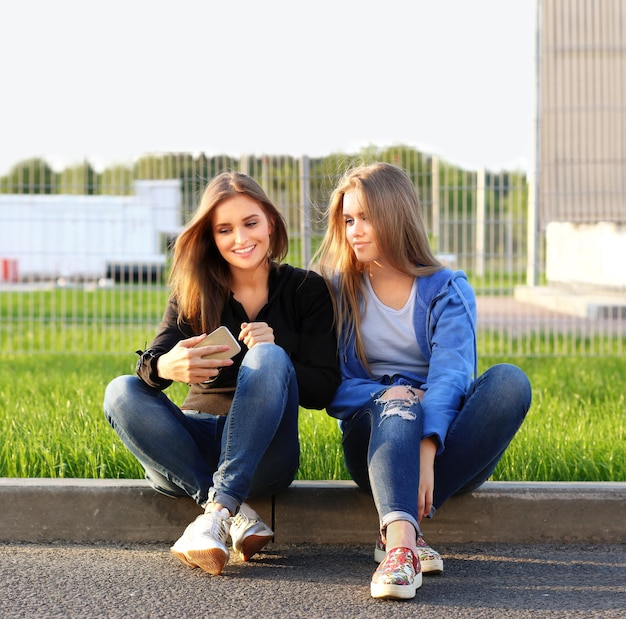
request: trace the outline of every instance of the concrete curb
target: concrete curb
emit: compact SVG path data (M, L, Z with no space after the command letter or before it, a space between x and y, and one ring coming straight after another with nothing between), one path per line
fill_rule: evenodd
M2 478L0 484L0 541L11 542L160 542L171 543L181 534L185 527L202 510L190 499L171 499L156 492L143 480L32 479ZM488 542L501 543L626 543L626 483L556 482L487 482L476 492L449 500L438 512L435 518L423 523L424 535L431 544ZM370 495L362 491L351 481L299 481L279 495L249 501L266 522L272 525L277 543L373 543L377 533L377 515Z

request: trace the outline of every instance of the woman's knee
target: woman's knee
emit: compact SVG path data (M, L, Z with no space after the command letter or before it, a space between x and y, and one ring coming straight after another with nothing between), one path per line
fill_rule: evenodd
M406 385L394 385L386 390L378 396L377 401L404 400L410 405L414 404L418 399L417 390L410 386Z
M114 378L107 386L105 392L105 402L113 400L122 397L126 394L133 391L134 383L139 380L136 376L128 375L124 375Z
M530 382L524 371L516 365L506 363L502 363L494 366L488 370L492 375L491 379L498 385L502 395L506 395L516 401L526 403L527 409L530 405L532 394L532 390Z
M290 379L290 376L295 373L294 367L287 353L278 345L264 343L253 346L246 354L243 360L240 370L240 377L245 377L246 382L250 385L250 381L257 381L267 388L274 389L280 389L283 384Z
M131 375L123 375L115 378L106 386L104 397L104 407L105 415L110 422L116 417L120 415L140 393L144 384L138 377Z
M272 368L270 369L278 371L282 368L286 368L292 365L288 355L281 347L275 344L267 343L262 343L254 346L247 352L241 365L255 370Z
M411 386L397 385L389 388L376 396L373 402L374 408L377 412L378 424L373 424L378 427L382 427L383 422L393 419L397 419L403 422L415 422L421 420L418 391Z
M475 390L471 397L473 403L470 407L474 412L474 418L482 417L485 425L493 429L498 426L505 427L519 427L526 415L530 407L532 395L530 383L525 373L515 365L509 364L498 364L485 372L479 379Z

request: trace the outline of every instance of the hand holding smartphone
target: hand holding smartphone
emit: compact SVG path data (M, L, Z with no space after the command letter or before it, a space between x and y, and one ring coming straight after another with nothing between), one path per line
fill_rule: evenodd
M225 345L230 346L228 350L210 354L203 356L203 358L218 359L229 359L240 353L241 347L239 343L226 326L221 326L206 336L206 338L199 343L195 345L195 348L203 347L209 345Z

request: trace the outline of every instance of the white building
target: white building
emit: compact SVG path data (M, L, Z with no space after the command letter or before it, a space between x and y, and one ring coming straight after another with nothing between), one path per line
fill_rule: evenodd
M626 291L626 276L623 266L626 258L626 0L563 2L559 0L538 0L538 172L539 221L546 234L546 275L549 284L570 287L593 287L621 292Z
M177 235L181 228L181 190L179 180L145 180L134 182L134 196L47 195L0 195L0 279L7 281L20 281L36 279L97 279L105 277L143 277L154 278L165 266L167 243Z

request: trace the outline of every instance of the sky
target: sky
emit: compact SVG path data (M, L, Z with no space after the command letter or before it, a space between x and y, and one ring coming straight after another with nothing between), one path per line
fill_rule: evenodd
M354 153L365 147L406 145L470 169L531 169L535 97L535 0L227 0L15 0L4 6L0 18L0 176L19 161L41 156L57 170L87 160L98 169L151 153L186 152L213 155L309 155L315 158L333 153Z

